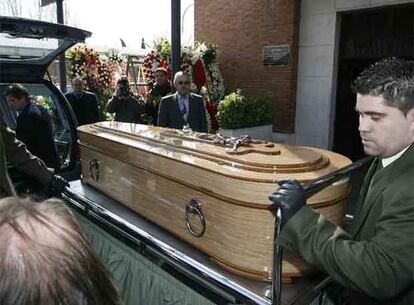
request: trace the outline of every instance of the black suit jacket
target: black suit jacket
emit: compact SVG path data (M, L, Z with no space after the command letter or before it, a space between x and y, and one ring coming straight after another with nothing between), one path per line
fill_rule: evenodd
M68 93L65 95L70 104L75 115L79 125L91 124L99 121L99 117L98 104L97 99L95 94L89 92L83 91L81 98L77 98L74 92Z
M164 97L161 101L159 109L158 120L158 126L163 127L167 127L179 129L182 129L185 124L188 123L193 131L203 132L207 132L207 126L206 115L204 105L201 96L195 94L189 93L189 112L187 122L184 121L183 117L179 109L177 94L176 92L175 94Z
M169 81L167 81L164 85L160 85L156 83L155 83L150 93L152 97L152 99L147 101L145 105L145 112L150 119L150 123L154 124L152 125L157 125L158 120L159 104L161 99L165 96L170 94L171 92L171 85Z
M34 155L44 161L47 166L57 170L60 168L60 164L53 137L51 121L51 117L47 110L41 106L37 105L30 101L30 102L23 107L16 120L17 125L16 130L16 138L25 143L28 150Z

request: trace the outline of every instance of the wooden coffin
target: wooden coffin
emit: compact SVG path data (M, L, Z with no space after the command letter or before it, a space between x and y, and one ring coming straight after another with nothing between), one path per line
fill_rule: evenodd
M263 280L271 280L271 275L275 222L268 197L277 187L277 180L293 178L305 183L350 164L350 160L336 153L316 148L283 145L269 142L259 142L240 145L237 149L213 141L212 136L196 133L189 134L179 130L116 122L102 122L78 127L83 181L93 186L206 253L223 267L242 276ZM333 223L340 223L344 216L344 205L349 192L348 178L332 185L310 198L307 203ZM296 255L285 252L283 264L283 277L287 279L308 274L312 270Z

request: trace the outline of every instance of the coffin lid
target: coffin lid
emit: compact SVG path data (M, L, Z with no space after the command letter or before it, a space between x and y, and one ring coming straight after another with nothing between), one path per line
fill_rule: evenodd
M134 148L196 166L205 168L206 170L218 172L223 175L239 179L273 183L278 180L292 178L306 182L345 166L351 161L343 156L332 152L320 149L300 146L293 146L270 142L260 141L239 146L235 151L229 146L214 144L212 140L213 136L199 133L188 134L180 130L136 124L106 121L79 127L80 137L82 142L82 133L90 134L127 145Z

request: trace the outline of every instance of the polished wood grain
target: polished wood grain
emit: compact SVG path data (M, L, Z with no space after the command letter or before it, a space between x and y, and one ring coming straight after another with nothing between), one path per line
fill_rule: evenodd
M274 216L270 209L271 203L267 196L276 189L278 180L292 178L297 179L302 182L309 181L351 163L348 159L337 154L319 149L294 147L277 144L273 146L280 154L260 154L253 152L236 156L225 153L228 148L212 144L187 135L178 135L182 138L169 138L165 136L169 129L130 124L111 124L107 122L79 127L81 153L82 175L83 181L95 187L203 251L231 271L249 277L268 281L271 276L274 224ZM331 186L310 198L307 203L334 223L340 223L344 215L344 204L349 191L349 185L346 179ZM185 223L185 213L186 205L195 198L201 202L203 214L206 220L205 234L201 237L196 237L190 234ZM300 276L313 270L296 255L288 253L284 256L283 269L285 278ZM190 223L198 232L201 228L201 222L197 215L190 214ZM91 162L98 163L99 179L91 175ZM267 168L273 163L273 172L252 170L256 168ZM290 156L293 160L291 167L287 160ZM279 169L293 169L290 173ZM241 164L251 169L239 168ZM297 172L301 167L304 172ZM257 145L252 150L259 149Z

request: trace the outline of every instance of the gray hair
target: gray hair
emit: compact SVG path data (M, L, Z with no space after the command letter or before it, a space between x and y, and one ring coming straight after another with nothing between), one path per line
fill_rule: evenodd
M190 80L190 76L186 73L182 71L179 71L175 73L174 78L174 83L176 83L176 82L178 78L178 77L185 76L189 79L187 80Z

